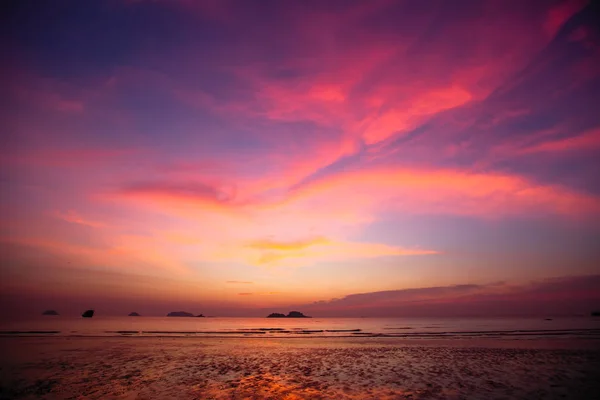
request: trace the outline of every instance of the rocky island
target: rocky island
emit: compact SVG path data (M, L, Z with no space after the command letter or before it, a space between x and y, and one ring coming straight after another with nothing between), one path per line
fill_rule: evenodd
M310 316L306 316L302 313L297 311L290 311L287 315L280 313L272 313L267 316L267 318L311 318Z
M57 311L53 310L47 310L43 312L42 315L49 316L55 316L59 315Z
M92 309L85 311L82 315L83 318L92 318L94 314L94 310Z
M134 317L138 317L141 316L139 313L135 312L131 312L131 313L127 315L129 316Z
M193 317L195 316L191 313L181 311L177 311L175 312L171 312L167 314L167 317Z

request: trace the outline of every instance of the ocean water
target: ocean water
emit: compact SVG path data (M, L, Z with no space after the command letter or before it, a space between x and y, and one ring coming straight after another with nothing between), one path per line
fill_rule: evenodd
M0 336L125 336L148 337L154 336L239 337L259 337L263 338L284 337L376 337L429 338L500 338L529 340L539 338L575 338L600 339L600 317L555 318L550 321L542 318L312 318L290 319L260 318L132 317L119 317L95 316L91 319L57 316L40 316L33 319L0 323Z

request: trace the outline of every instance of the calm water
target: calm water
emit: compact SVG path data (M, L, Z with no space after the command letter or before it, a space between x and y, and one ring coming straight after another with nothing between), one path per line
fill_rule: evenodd
M459 338L484 337L523 339L547 338L551 337L600 339L600 318L585 317L545 319L541 318L444 319L375 318L316 318L294 319L242 318L197 318L175 317L116 317L96 316L90 319L56 316L41 316L31 320L0 323L0 335L48 335L71 336L233 336L278 337L368 336L384 336L414 338L439 337Z

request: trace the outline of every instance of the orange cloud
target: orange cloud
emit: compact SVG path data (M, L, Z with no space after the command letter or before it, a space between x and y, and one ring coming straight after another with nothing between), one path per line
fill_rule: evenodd
M308 239L288 242L279 242L271 240L262 240L254 241L248 244L248 248L249 247L261 250L276 250L289 251L302 250L307 248L311 246L320 245L325 245L331 242L327 239L322 237L317 237Z
M241 292L243 293L238 293L238 295L243 296L262 295L268 295L266 296L276 295L280 293L278 292L261 292L257 293L247 292Z
M169 254L159 245L146 237L125 236L111 237L111 243L101 247L95 247L75 244L66 240L37 237L13 237L1 237L0 242L26 246L34 248L51 255L55 261L81 268L99 267L119 270L124 268L131 271L140 271L161 274L167 272L175 274L187 274L190 270L173 254Z
M387 256L429 255L438 253L432 250L410 249L374 243L336 241L322 237L317 237L301 240L282 242L267 240L254 241L242 248L236 247L225 250L225 253L215 254L216 259L223 260L239 260L252 265L269 267L284 266L297 266L326 261L336 261L348 259L373 258Z
M183 245L196 245L202 242L202 240L196 236L192 235L175 232L166 232L163 236L169 241L176 244Z

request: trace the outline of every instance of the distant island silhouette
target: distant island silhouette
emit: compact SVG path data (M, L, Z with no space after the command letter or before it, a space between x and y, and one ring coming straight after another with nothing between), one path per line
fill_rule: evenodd
M206 317L202 314L200 314L195 317Z
M592 313L591 311L591 316L600 316L600 311L593 311Z
M267 316L267 318L311 318L310 316L306 316L302 313L298 311L290 311L287 315L280 313L272 313Z
M57 311L53 310L47 310L43 312L42 315L51 316L56 316L60 314Z
M83 318L92 318L94 314L94 310L92 309L85 311L82 315Z
M131 312L131 313L127 315L129 316L134 317L138 317L141 316L139 313L135 312Z
M195 317L194 314L182 311L175 311L167 314L167 317Z

